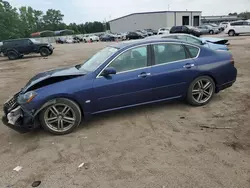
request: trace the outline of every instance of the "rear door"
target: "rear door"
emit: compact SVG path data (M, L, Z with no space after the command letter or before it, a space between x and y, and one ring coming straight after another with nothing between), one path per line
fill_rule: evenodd
M191 81L197 72L197 66L195 60L199 53L200 49L191 45L187 46L191 49L188 51L186 47L180 43L161 43L152 45L153 51L153 65L151 69L151 76L153 88L152 89L152 94L153 100L158 100L170 98L178 98L182 96L186 95L187 89Z
M244 21L243 24L244 33L250 33L250 22Z

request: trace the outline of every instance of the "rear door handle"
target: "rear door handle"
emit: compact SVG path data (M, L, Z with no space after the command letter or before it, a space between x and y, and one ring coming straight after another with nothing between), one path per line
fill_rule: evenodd
M195 66L194 64L187 64L183 66L183 68L187 68L187 69L191 68Z
M144 72L138 75L139 78L143 78L147 77L151 75L151 73L146 73Z

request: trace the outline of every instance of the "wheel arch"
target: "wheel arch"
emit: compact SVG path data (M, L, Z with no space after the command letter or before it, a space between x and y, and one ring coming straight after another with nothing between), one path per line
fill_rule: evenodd
M53 104L55 104L57 99L67 99L73 101L77 105L80 110L82 117L83 119L85 115L84 110L80 102L73 97L72 95L66 94L60 94L56 95L53 95L45 99L43 103L41 105L39 109L38 107L38 111L37 109L34 115L34 118L37 118L42 110L43 110L47 107Z
M234 29L230 29L228 32L228 35L232 30L236 35L236 31Z

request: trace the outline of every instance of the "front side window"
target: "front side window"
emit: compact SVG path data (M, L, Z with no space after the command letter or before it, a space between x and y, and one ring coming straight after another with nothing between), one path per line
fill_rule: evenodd
M118 56L108 67L112 67L115 68L117 73L133 70L145 67L147 67L147 46L143 46L145 47L138 47L127 51Z
M104 63L105 59L106 60L115 53L118 49L116 48L111 47L107 47L98 52L84 63L79 69L84 71L91 72L95 71L100 65Z
M155 64L161 64L168 63L181 60L187 59L187 55L185 50L183 46L180 44L174 44L169 43L165 44L158 44L153 46L155 55Z

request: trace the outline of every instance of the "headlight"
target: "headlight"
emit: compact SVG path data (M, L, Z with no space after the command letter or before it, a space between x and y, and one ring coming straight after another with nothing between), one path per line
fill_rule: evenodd
M28 92L24 94L19 95L18 99L18 103L21 104L23 104L31 102L37 94L37 93L33 91L29 91L31 92Z

